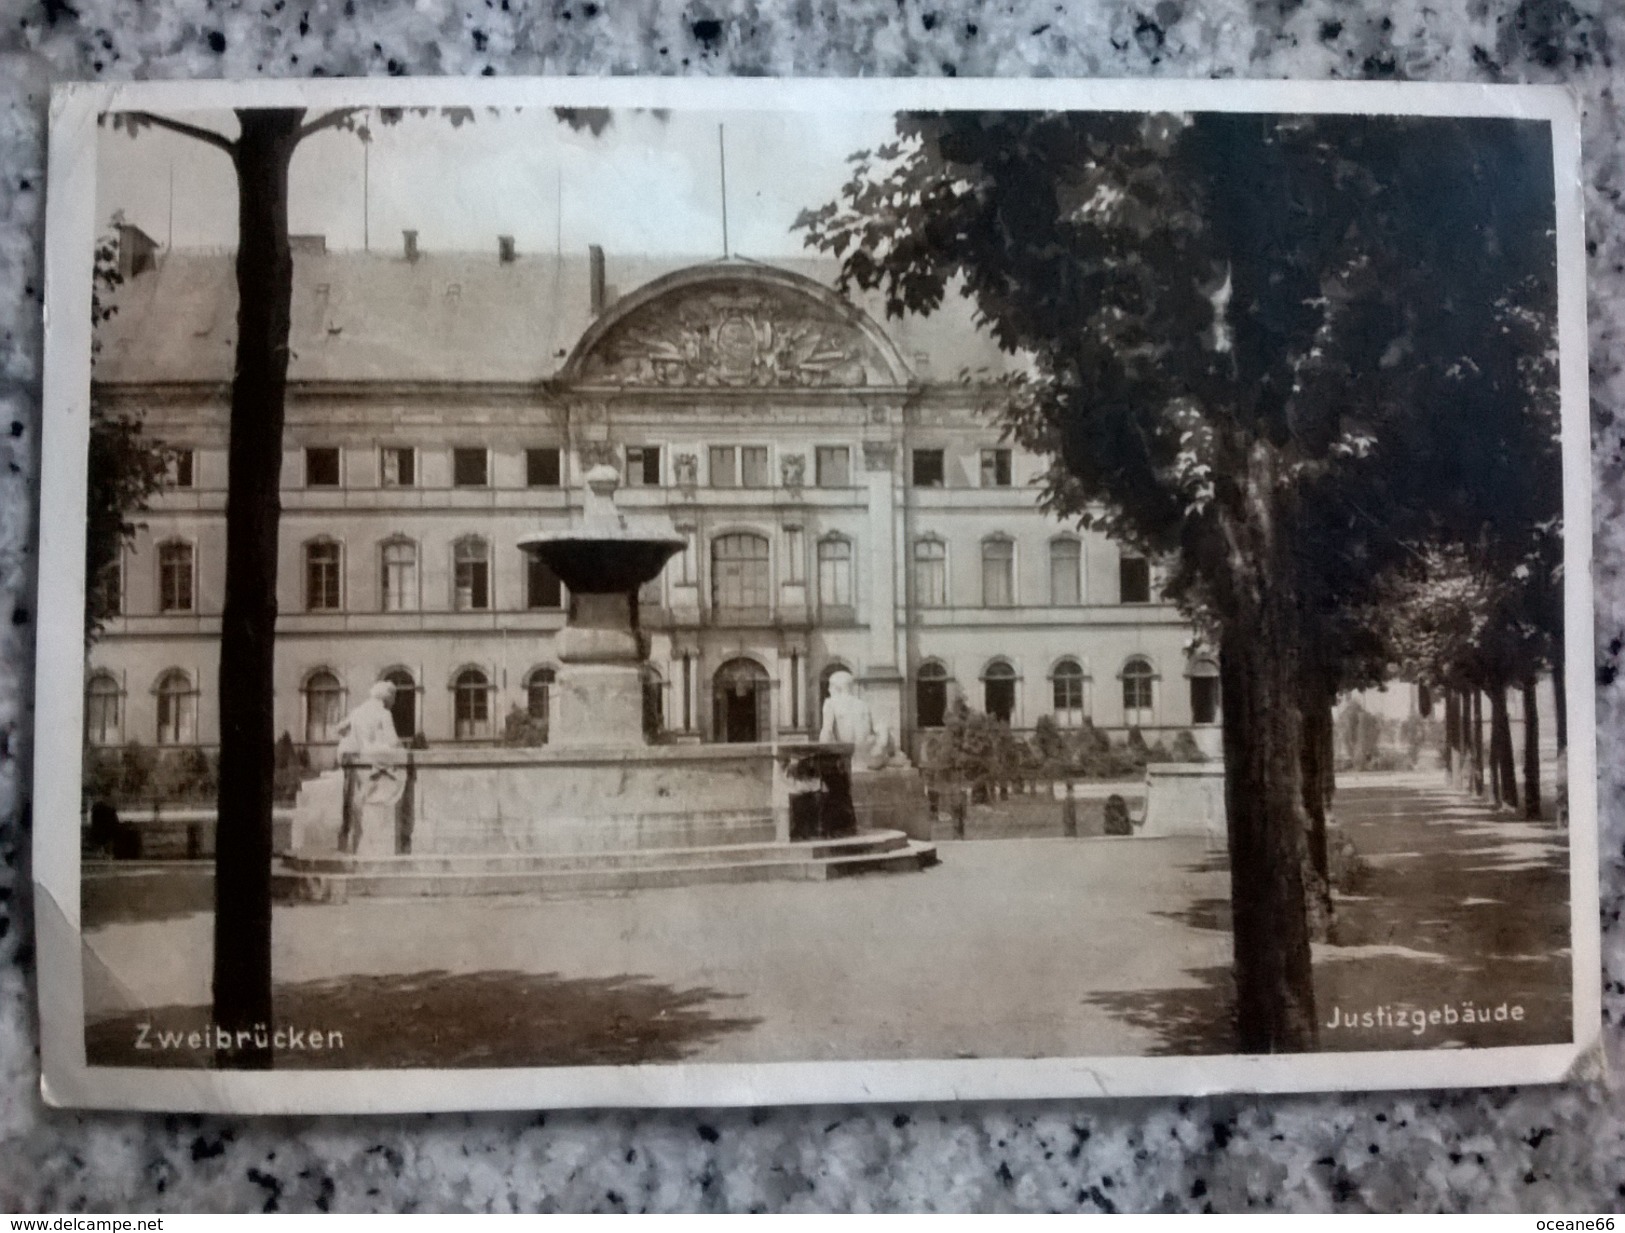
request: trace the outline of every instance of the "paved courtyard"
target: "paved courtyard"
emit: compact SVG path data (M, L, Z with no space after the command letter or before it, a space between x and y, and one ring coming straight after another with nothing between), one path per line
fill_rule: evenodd
M728 885L548 899L370 901L277 908L278 1012L283 1021L343 1033L343 1051L288 1057L290 1065L488 1065L1227 1052L1230 1040L1229 873L1198 839L1028 838L944 843L941 866L922 873L811 883ZM1522 1018L1418 1038L1383 1027L1323 1032L1326 1047L1382 1049L1567 1037L1566 831L1508 819L1439 789L1436 776L1352 777L1339 795L1339 814L1369 865L1355 893L1340 899L1336 936L1315 952L1321 1016L1402 1002L1517 1002ZM144 890L123 905L103 893L86 939L88 1043L93 1061L197 1065L190 1052L134 1052L141 1023L176 1032L203 1026L208 998L210 927L203 870L151 872Z

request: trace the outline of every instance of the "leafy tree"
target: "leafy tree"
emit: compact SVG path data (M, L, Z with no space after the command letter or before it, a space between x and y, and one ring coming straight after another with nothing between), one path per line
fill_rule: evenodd
M1342 546L1318 541L1338 494L1394 488L1372 541L1411 534L1410 518L1435 505L1400 453L1380 454L1383 443L1423 444L1429 462L1472 433L1472 405L1415 406L1416 370L1480 363L1503 339L1486 329L1486 306L1505 302L1524 279L1541 277L1550 250L1550 150L1544 127L1503 122L1321 116L956 113L899 116L897 143L858 155L840 200L801 215L809 242L842 257L842 284L882 291L889 314L933 311L951 291L969 296L998 343L1028 363L1007 385L1006 425L1021 444L1051 458L1044 500L1054 512L1077 516L1103 503L1105 531L1148 552L1173 554L1170 594L1216 626L1223 694L1239 1048L1250 1053L1313 1048L1316 1030L1305 894L1304 712L1307 674L1338 647L1314 618L1349 607L1340 594L1319 595L1321 556Z
M337 109L309 116L304 108L240 108L235 136L165 115L143 111L112 113L105 120L133 135L155 127L188 137L224 154L232 161L237 185L238 237L235 266L238 301L234 372L230 400L225 583L220 642L219 752L213 967L213 1018L230 1039L254 1040L254 1028L272 1025L271 915L272 807L276 791L273 669L275 652L277 553L293 270L288 224L288 181L292 156L305 139L325 129L346 129L369 137L368 121L396 124L407 114L428 114L429 109ZM221 1064L246 1068L270 1068L272 1049L251 1044L221 1051ZM597 133L608 119L601 111L582 111L559 119ZM456 126L474 119L471 108L447 108L439 113Z
M122 550L133 545L137 526L132 517L148 508L151 497L163 488L172 452L145 435L140 417L126 412L116 412L92 391L87 466L85 629L87 642L93 642L108 619L118 614L118 559ZM105 234L96 239L92 289L92 358L100 354L99 328L117 313L116 291L123 281L119 263L119 243L116 234Z

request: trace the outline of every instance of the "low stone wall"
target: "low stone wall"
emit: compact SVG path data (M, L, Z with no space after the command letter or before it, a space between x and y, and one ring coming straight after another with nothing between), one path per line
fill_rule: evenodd
M111 835L94 836L87 822L83 831L83 850L88 854L120 860L196 860L212 858L215 853L216 811L204 808L164 808L155 813L150 810L121 814ZM278 808L273 811L273 851L282 852L290 850L294 828L292 809Z

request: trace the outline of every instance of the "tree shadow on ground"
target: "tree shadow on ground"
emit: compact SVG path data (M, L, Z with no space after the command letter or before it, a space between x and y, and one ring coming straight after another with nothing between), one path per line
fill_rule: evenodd
M1555 825L1529 822L1447 789L1363 784L1357 780L1337 793L1337 821L1365 862L1355 894L1338 894L1328 942L1315 945L1314 982L1320 1049L1342 1051L1510 1046L1567 1042L1572 1036L1567 834ZM1233 1050L1233 986L1228 968L1189 970L1198 987L1097 993L1088 1000L1156 1037L1153 1054L1211 1054ZM1229 933L1231 904L1223 898L1201 898L1155 915L1194 930ZM1211 856L1188 872L1211 872L1223 867L1223 856Z
M1228 899L1212 898L1197 899L1177 911L1154 911L1152 915L1178 923L1192 929L1229 934L1232 930L1232 906Z
M1191 1056L1227 1054L1234 1051L1234 986L1230 967L1222 965L1188 970L1187 974L1199 983L1192 986L1168 989L1106 992L1089 995L1086 1000L1131 1025L1153 1034L1156 1042L1144 1051L1147 1056Z
M87 931L114 924L169 920L214 911L213 863L173 862L138 867L121 867L115 863L86 864L81 881L81 925Z
M760 1019L714 1015L710 1007L735 997L704 986L681 990L638 976L566 979L558 975L500 971L456 974L437 970L407 974L358 976L282 985L275 992L277 1022L282 1031L274 1065L287 1069L519 1067L618 1065L677 1062L726 1034L755 1028ZM99 1066L198 1068L213 1066L213 1050L203 1040L211 1017L208 1006L168 1006L100 1021L85 1028L87 1062ZM315 1034L323 1036L320 1049L310 1043Z

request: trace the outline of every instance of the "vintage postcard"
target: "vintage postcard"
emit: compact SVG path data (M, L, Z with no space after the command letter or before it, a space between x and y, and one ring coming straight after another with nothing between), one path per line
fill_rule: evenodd
M1545 1082L1598 1063L1599 957L1584 291L1576 108L1557 88L1204 82L383 81L66 86L52 100L35 836L44 1094L59 1105L292 1112L1033 1097Z

